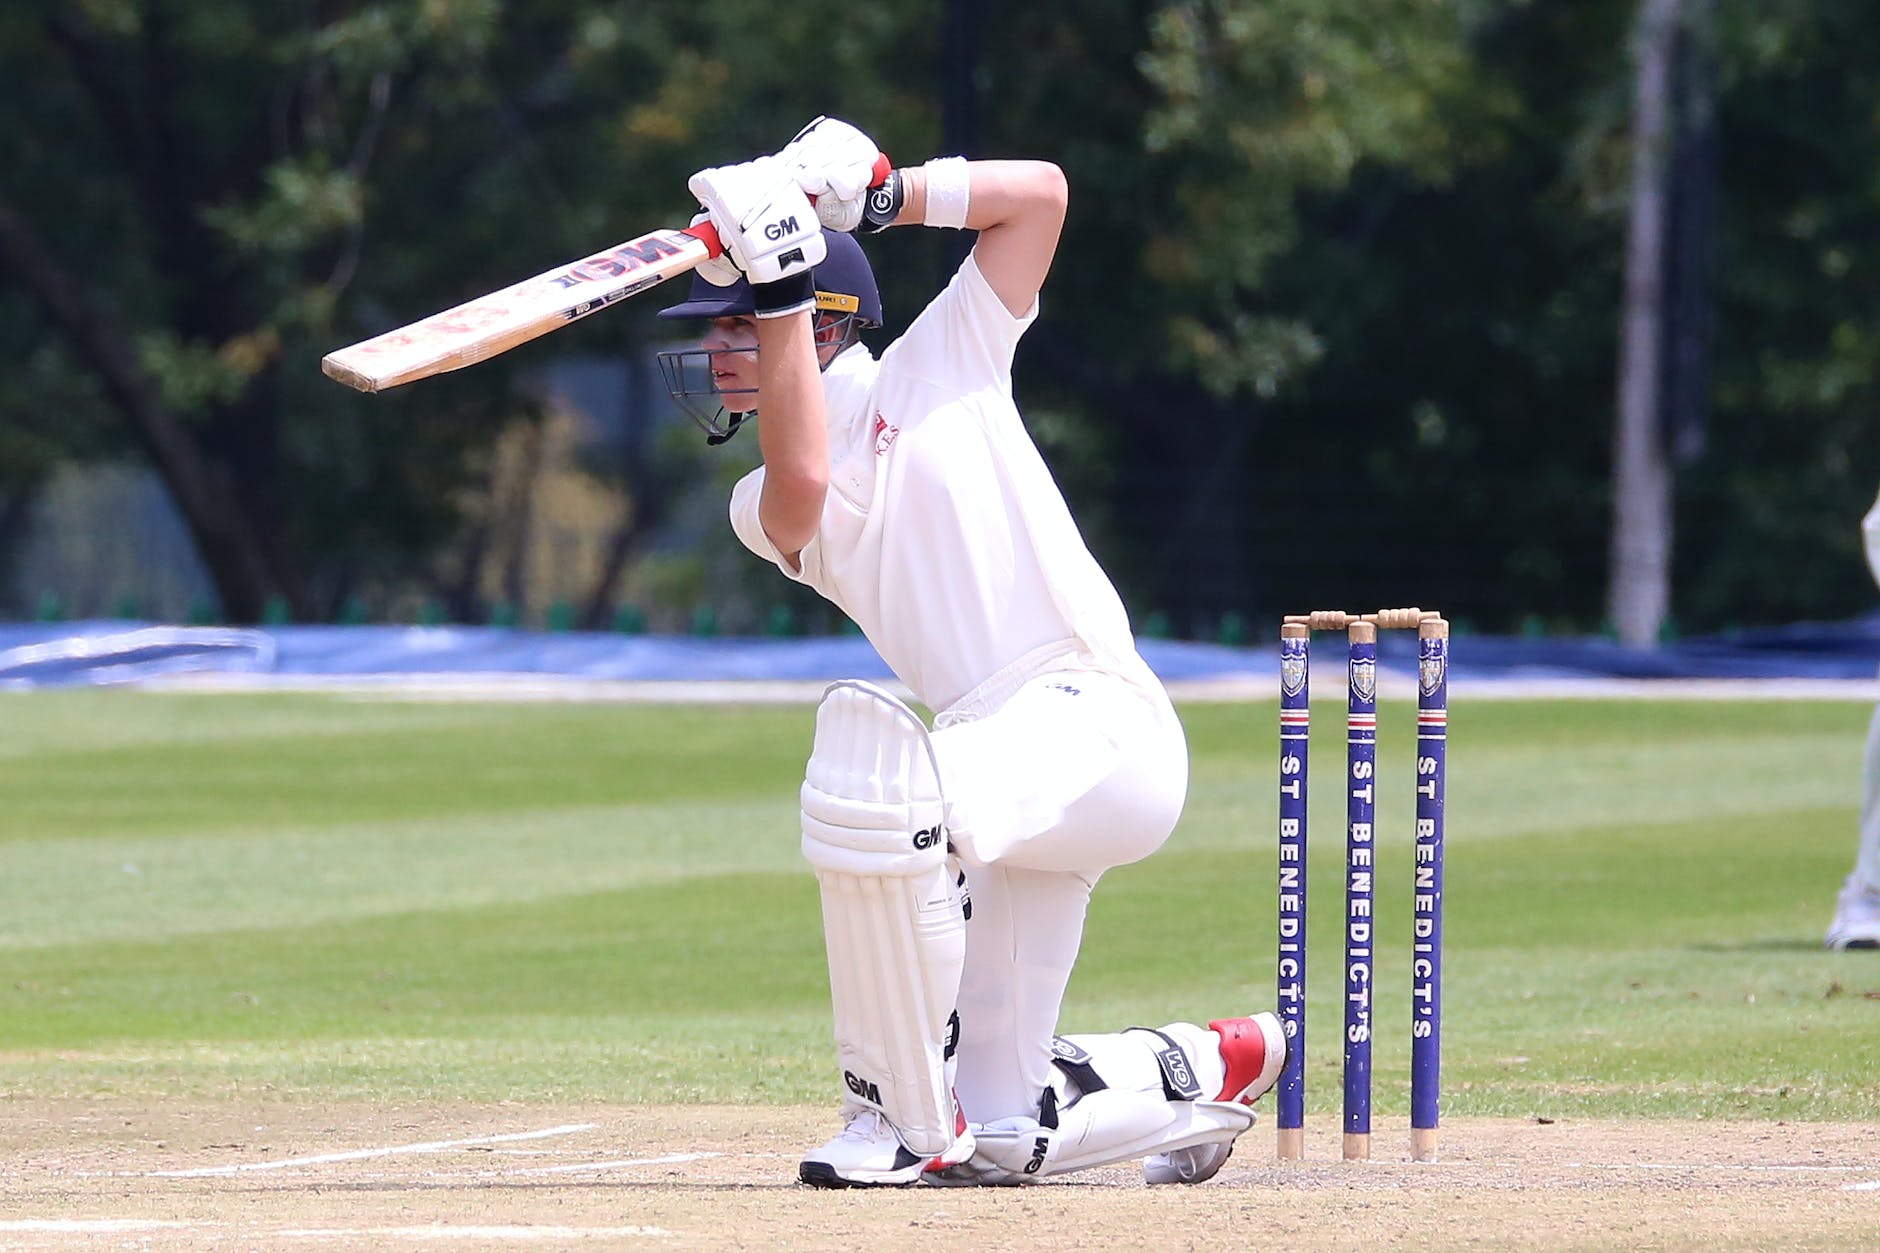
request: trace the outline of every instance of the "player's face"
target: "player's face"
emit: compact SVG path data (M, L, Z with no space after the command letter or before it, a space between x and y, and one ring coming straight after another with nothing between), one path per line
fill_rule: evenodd
M848 318L826 313L817 313L814 323L814 331L819 369L826 369L835 356L848 344L844 337L848 327Z
M710 361L713 387L722 395L736 393L754 393L758 385L757 356L757 339L753 317L740 315L713 319L709 330L701 341L701 348L711 353Z

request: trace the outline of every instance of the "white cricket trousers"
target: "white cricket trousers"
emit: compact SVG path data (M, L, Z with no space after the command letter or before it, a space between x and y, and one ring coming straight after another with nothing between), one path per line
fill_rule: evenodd
M937 718L933 741L947 803L949 840L966 873L971 910L958 1008L960 1020L956 1089L966 1118L980 1124L1011 1116L1036 1117L1048 1077L1061 1001L1079 950L1091 891L1104 871L1153 854L1171 834L1187 795L1188 759L1184 732L1167 698L1105 673L1066 668L1025 677L1007 699L969 698Z

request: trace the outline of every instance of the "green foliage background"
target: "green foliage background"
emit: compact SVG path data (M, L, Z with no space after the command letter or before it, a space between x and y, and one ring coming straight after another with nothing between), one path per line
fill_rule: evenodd
M1606 470L1627 156L1629 0L1105 0L1007 8L912 0L830 9L613 0L430 0L257 6L217 0L24 0L0 13L0 124L11 139L1 218L0 349L16 366L0 378L0 550L50 469L64 460L135 456L157 464L180 500L233 616L252 618L272 595L317 618L364 584L432 586L500 425L534 406L528 376L559 354L641 351L658 336L644 301L467 372L375 398L352 395L318 375L322 352L686 213L691 169L772 149L817 111L852 117L908 164L963 132L970 154L1046 156L1071 174L1073 213L1041 321L1020 357L1018 386L1049 456L1134 609L1168 611L1178 632L1207 633L1222 613L1415 598L1492 628L1536 614L1566 628L1598 625L1606 559ZM1880 476L1871 412L1879 337L1871 294L1880 164L1880 10L1856 0L1717 1L1715 26L1721 153L1711 440L1680 480L1676 609L1687 628L1844 615L1872 604L1853 526ZM947 272L958 241L902 230L877 245L891 322L904 325ZM973 19L972 122L947 112L961 12Z

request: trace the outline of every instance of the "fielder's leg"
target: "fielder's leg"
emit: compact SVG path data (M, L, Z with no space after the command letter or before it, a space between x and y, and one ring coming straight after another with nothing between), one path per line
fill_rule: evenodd
M969 1155L973 1145L947 1083L944 1057L966 946L958 884L948 872L940 780L925 726L907 706L871 684L844 680L828 687L817 713L815 741L802 790L802 850L815 869L821 892L839 1068L845 1085L846 1131L804 1157L799 1178L817 1187L900 1186L916 1182L925 1168L948 1165Z
M1859 844L1855 869L1846 880L1837 902L1837 912L1825 939L1829 949L1880 949L1880 706L1871 717L1867 739L1863 773Z

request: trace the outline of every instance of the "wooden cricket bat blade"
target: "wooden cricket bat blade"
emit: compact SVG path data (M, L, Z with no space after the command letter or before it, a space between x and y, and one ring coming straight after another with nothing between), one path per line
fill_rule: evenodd
M719 240L708 222L683 230L659 230L396 329L330 353L321 360L324 374L362 392L371 393L476 363L506 351L690 270L720 252Z
M341 355L347 350L339 350L324 357L321 363L322 372L329 377L361 392L372 393L380 390L380 384L370 376L347 364Z

